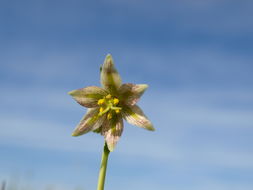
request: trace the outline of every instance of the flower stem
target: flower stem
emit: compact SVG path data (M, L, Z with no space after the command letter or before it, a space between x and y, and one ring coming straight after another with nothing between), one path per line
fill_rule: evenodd
M105 143L103 152L102 157L100 169L99 174L98 181L97 190L104 190L104 186L106 173L107 165L108 157L110 152L108 148L106 143Z

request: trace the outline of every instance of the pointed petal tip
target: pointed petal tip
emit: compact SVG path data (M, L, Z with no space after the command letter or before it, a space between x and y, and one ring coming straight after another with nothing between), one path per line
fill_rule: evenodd
M76 137L80 136L86 133L81 133L73 132L71 135L71 136Z
M84 133L80 133L80 132L76 130L72 132L71 136L76 137L83 135L81 134L86 134Z
M155 128L154 128L152 123L149 124L144 127L144 129L151 131L155 131Z
M148 126L147 130L148 129L150 131L155 131L155 128L152 126Z
M112 59L112 56L109 52L106 56L106 59Z
M73 91L69 91L68 94L72 96L73 96L73 95L75 91L76 90L71 90Z
M111 64L113 65L113 59L111 54L107 54L105 59L104 63Z
M149 86L150 85L144 84L140 84L139 86L144 90L146 90Z
M76 133L74 132L70 135L74 137L80 136Z

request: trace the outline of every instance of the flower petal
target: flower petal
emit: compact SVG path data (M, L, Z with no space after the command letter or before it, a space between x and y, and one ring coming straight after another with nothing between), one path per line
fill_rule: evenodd
M108 90L112 93L116 93L118 88L119 88L122 82L121 83L121 78L116 69L114 66L113 60L111 55L109 54L108 54L105 59L103 66L102 64L101 75L101 84L104 88Z
M102 125L105 120L105 115L101 116L98 116L99 110L99 108L89 108L86 114L81 120L72 134L72 136L79 136L89 132L97 129Z
M121 85L121 86L118 91L119 91L119 96L122 101L126 104L128 105L132 105L136 104L142 95L148 87L148 85L144 84L137 84L128 83Z
M90 86L88 87L71 91L68 94L70 95L81 105L89 108L96 107L98 106L97 101L102 98L108 94L107 91L99 87L94 86Z
M106 123L105 121L102 131L102 135L104 135L106 143L107 143L108 149L112 152L114 149L123 131L123 119L120 117L118 117L110 120L106 120Z
M156 129L154 129L152 124L144 114L140 107L139 107L136 105L132 106L125 106L123 109L122 114L125 120L129 123L133 125L135 125L144 128L148 130L154 131Z

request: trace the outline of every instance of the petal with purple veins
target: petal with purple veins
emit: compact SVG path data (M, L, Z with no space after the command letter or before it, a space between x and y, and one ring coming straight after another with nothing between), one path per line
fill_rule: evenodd
M121 86L122 83L121 78L114 65L112 57L110 54L108 54L105 59L103 66L102 64L101 75L101 85L107 90L111 93L113 94L117 93L117 89Z
M126 104L131 106L136 104L142 95L148 87L148 85L144 84L137 84L128 83L121 85L121 86L118 91L119 92L119 96L121 100L122 101Z
M155 130L152 124L149 120L145 115L139 106L135 105L133 106L125 106L122 111L122 114L125 120L129 123L133 125L135 125L139 127L144 128L148 130L154 131Z
M97 115L99 114L99 108L89 108L87 111L87 113L85 115L81 120L77 126L72 134L72 136L79 136L89 132L89 131L93 131L97 129L102 125L105 120L105 115L101 116Z
M102 130L102 134L105 138L105 140L107 144L108 148L111 152L113 151L123 131L123 119L121 117L117 117L110 120L106 120L105 122Z
M79 89L71 91L68 94L72 96L80 105L90 108L95 107L99 106L98 105L97 103L99 99L101 99L108 94L107 91L99 87L95 86L90 86L88 87Z

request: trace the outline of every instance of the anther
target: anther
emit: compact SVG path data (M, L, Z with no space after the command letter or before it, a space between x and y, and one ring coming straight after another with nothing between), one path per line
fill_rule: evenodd
M105 100L103 99L99 99L97 103L99 105L100 105L104 104Z
M108 99L110 99L112 97L111 94L109 94L105 97Z
M110 113L107 114L107 118L109 121L112 117L112 114Z
M102 107L100 107L99 111L101 114L104 110L104 108Z
M120 109L116 109L115 111L117 114L120 113Z
M113 104L116 105L119 103L119 99L115 98L113 100Z

